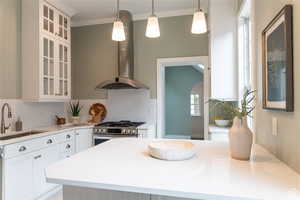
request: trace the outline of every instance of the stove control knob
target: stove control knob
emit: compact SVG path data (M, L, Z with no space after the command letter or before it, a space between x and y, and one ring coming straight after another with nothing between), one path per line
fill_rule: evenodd
M132 130L132 134L136 134L136 130Z
M126 130L124 129L122 129L121 134L126 134Z
M131 130L129 128L127 131L127 134L131 134Z

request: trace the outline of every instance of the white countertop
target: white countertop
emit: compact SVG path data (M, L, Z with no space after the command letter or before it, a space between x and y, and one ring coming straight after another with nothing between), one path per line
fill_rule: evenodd
M293 200L300 199L300 175L295 172L259 146L254 147L252 159L250 162L233 160L229 157L228 144L204 141L193 141L197 146L197 155L193 159L185 161L164 161L155 159L149 156L147 147L151 140L133 139L125 138L127 139L115 139L102 144L68 158L53 165L46 169L46 176L48 181L54 183L84 187L104 189L178 197L208 200L249 200L253 199L274 200Z
M37 138L42 137L44 137L52 134L56 134L60 132L66 131L70 131L78 129L93 128L94 126L95 125L84 123L83 124L75 125L70 124L58 126L56 125L48 127L43 127L32 129L25 130L18 132L9 132L0 136L0 138L3 137L12 135L16 135L21 134L25 132L34 131L40 131L43 133L29 135L27 136L17 138L6 140L0 140L0 146L2 146L20 142Z

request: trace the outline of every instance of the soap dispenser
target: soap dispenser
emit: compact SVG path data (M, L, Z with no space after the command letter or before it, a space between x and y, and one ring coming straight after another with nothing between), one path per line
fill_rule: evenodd
M17 131L22 131L22 122L20 118L19 116L15 124L16 130Z

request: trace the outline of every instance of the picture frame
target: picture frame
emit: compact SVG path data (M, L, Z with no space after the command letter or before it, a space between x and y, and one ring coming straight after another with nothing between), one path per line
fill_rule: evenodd
M263 109L276 110L290 112L294 112L294 92L293 69L293 9L292 5L286 5L275 17L268 25L263 31L262 36L262 44L263 82Z

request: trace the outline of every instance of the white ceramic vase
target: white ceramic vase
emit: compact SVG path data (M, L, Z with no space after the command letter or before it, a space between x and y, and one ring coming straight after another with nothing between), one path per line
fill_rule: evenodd
M80 123L80 116L72 116L72 122L75 126L76 125Z
M241 119L237 117L235 117L233 121L233 124L229 132L229 136L230 146L231 156L233 159L242 160L249 160L251 155L251 151L253 142L253 134L251 130L249 128L247 122L247 118L245 117Z

